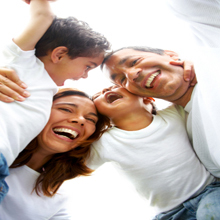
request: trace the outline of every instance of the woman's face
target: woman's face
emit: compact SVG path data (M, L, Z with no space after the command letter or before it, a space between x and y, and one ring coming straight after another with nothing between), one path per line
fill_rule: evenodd
M66 152L78 146L79 141L82 141L87 139L95 132L96 128L96 124L98 120L97 112L94 103L88 98L76 95L71 95L73 96L68 96L59 98L53 102L50 118L47 124L43 130L38 136L38 142L40 148L45 150L45 152L50 154Z

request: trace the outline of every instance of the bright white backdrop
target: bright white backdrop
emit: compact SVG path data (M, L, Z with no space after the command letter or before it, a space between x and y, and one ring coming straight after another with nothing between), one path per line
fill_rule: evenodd
M109 1L97 0L59 0L52 4L55 13L60 17L73 16L85 21L95 30L104 34L110 40L113 50L125 46L144 45L166 49L170 49L179 52L186 43L190 41L190 35L187 28L179 21L165 10L163 0L137 0L133 1L121 0L113 0ZM108 163L96 171L92 177L79 178L68 182L67 184L72 195L72 201L70 205L72 207L73 219L82 220L88 219L105 220L131 220L135 219L142 220L151 219L153 214L150 209L146 200L139 197L128 181L124 180ZM29 14L28 6L20 0L9 0L5 1L0 1L0 25L1 29L0 42L0 47L7 40L13 37L17 32L21 30L28 18ZM64 87L76 87L90 94L93 94L110 85L109 81L105 78L99 68L90 71L88 78L77 81L67 81ZM159 108L162 108L167 104L157 99L156 103Z

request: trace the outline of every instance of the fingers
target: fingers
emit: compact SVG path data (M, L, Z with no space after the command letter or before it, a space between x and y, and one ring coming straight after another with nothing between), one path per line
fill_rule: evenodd
M182 66L184 70L183 77L186 82L190 82L190 86L194 86L197 82L195 72L193 63L190 61L186 60L184 61L170 61L170 64L180 66Z
M21 0L27 3L28 4L30 4L30 0Z
M0 101L9 102L11 102L15 100L18 101L24 101L26 97L28 97L31 95L23 88L27 88L27 86L21 81L13 70L9 69L0 68Z

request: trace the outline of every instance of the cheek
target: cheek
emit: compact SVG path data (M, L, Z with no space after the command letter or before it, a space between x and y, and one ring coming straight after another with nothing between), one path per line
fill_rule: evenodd
M97 126L93 125L89 124L91 125L87 125L86 134L86 138L88 138L95 132L96 128L96 127Z
M100 98L96 98L94 101L94 103L98 111L101 112L102 108L102 102Z

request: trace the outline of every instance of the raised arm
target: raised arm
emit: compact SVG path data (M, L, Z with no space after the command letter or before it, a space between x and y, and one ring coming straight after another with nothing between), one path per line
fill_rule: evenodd
M18 36L13 39L16 44L23 50L25 51L32 50L34 49L36 44L40 39L52 23L54 16L50 7L49 0L22 0L30 4L30 20L25 28Z

